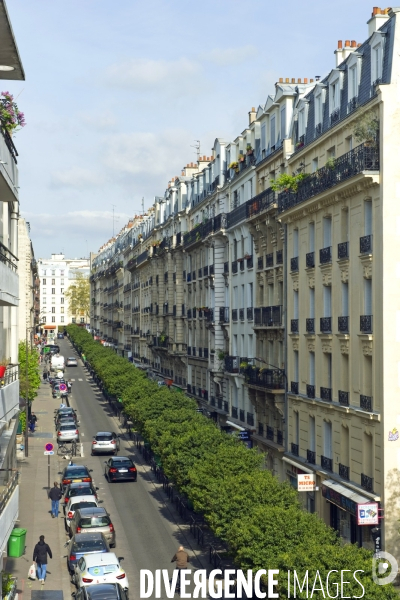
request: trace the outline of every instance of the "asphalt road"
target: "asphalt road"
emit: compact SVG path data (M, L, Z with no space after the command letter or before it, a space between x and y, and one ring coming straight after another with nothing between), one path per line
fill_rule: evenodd
M70 397L71 406L77 409L80 422L79 430L84 456L73 459L77 463L86 464L93 472L94 481L99 488L99 496L110 515L115 528L117 544L114 551L116 555L124 557L123 566L128 575L130 587L130 599L134 600L139 599L139 569L150 569L153 573L157 569L168 569L171 577L175 565L171 563L171 558L181 544L192 554L189 541L175 520L175 510L169 506L163 493L157 490L153 482L148 465L142 464L140 455L127 436L122 435L119 455L131 457L137 466L138 472L137 482L108 483L104 476L104 462L109 456L90 456L92 436L99 431L114 431L119 434L118 420L113 417L106 402L78 359L78 367L66 368L66 377L74 380ZM62 355L66 357L75 355L71 345L67 340L57 340ZM161 598L167 598L163 592ZM194 562L193 567L199 566Z

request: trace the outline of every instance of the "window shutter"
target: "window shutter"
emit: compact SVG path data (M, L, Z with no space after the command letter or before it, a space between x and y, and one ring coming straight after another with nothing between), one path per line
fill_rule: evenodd
M286 136L286 107L284 106L281 110L281 114L280 112L281 118L281 139L284 139Z
M324 286L323 288L324 316L325 317L331 317L331 287L329 286Z
M311 451L315 451L315 418L311 416L309 418L309 448Z
M372 235L372 202L370 201L365 201L364 204L364 215L365 231L365 235Z

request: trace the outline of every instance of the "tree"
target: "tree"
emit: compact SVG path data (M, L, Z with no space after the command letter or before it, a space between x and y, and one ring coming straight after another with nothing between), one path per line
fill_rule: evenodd
M40 386L40 379L38 359L38 353L36 349L31 349L28 346L28 386L26 379L26 342L19 342L18 351L18 358L20 366L20 393L23 398L25 398L28 390L28 399L31 403L37 395L37 391Z
M75 278L65 293L68 300L69 310L73 316L81 316L85 318L85 322L88 322L90 311L90 286L89 277L77 272Z

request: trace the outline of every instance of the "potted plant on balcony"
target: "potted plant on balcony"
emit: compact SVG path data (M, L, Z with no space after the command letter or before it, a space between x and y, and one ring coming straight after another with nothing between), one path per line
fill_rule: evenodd
M226 352L224 350L220 349L218 349L217 352L217 356L220 361L223 361L226 355Z
M6 359L4 358L0 360L0 378L3 378L5 374L7 368L10 363L9 359Z
M379 121L375 114L367 113L358 118L355 122L353 128L353 134L356 142L360 143L364 142L364 146L368 147L371 146L376 146L378 141Z
M238 163L237 161L233 161L229 164L228 169L232 169L237 173L239 172Z
M252 155L253 153L253 149L251 145L252 144L247 144L246 147L246 155Z
M246 259L246 260L251 258L251 255L249 253L245 253L244 257L242 258Z
M270 180L271 188L274 192L290 192L297 192L298 188L300 182L307 178L310 175L307 173L301 172L296 174L290 175L283 173L278 178L274 180Z
M14 96L7 91L5 92L1 92L0 101L0 119L2 128L11 136L13 132L26 125L24 114L19 110L17 105L14 101Z

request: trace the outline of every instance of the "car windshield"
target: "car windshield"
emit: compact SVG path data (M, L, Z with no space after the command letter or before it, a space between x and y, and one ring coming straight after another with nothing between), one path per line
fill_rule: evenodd
M102 527L110 525L110 521L109 517L105 515L105 516L92 517L84 518L81 519L79 525L82 528L87 528Z
M76 502L73 504L71 504L71 510L75 511L80 508L86 508L97 507L97 506L96 502L92 501L85 501L81 502Z
M102 565L90 567L87 569L88 573L94 576L98 575L99 576L105 575L117 572L119 571L119 566L116 564L112 564L110 565Z
M71 423L67 423L60 425L60 431L67 431L76 429L76 425L72 422Z
M87 486L89 487L79 488L72 488L69 492L69 497L74 497L84 495L94 495L94 492L91 487Z
M71 553L79 553L96 552L106 550L106 547L102 538L97 540L93 540L75 541L72 546Z
M128 459L124 460L113 461L113 466L120 468L125 468L132 467L133 465L132 461Z
M111 441L112 439L112 434L110 433L105 433L103 434L97 434L95 439L97 440L95 441Z
M71 478L84 477L89 477L88 472L86 468L82 467L83 468L66 469L65 473L64 474L64 478L71 479Z

